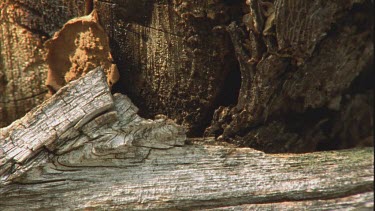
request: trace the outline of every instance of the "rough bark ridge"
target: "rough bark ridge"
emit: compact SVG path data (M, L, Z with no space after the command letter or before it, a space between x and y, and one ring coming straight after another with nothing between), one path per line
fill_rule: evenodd
M373 98L369 80L363 80L354 87L353 82L360 75L373 74L373 2L366 0L334 0L330 1L320 0L307 1L299 0L266 0L236 1L190 1L180 0L138 1L96 0L94 4L100 15L100 19L110 38L114 58L119 66L121 77L116 89L129 95L140 108L141 114L151 117L159 113L165 114L187 127L189 136L201 135L211 118L211 126L205 130L206 136L214 136L221 140L229 140L239 146L249 146L269 152L302 152L323 149L353 147L363 140L372 140L373 115L364 115L356 113L353 109L347 109L352 104L356 104L359 112L364 109L369 114L373 113ZM347 117L353 114L361 116L362 130L358 125L344 122L339 126L336 122L344 118L350 122L357 121ZM337 127L346 128L349 133L356 134L350 142L346 137L347 133ZM358 92L357 88L360 83L366 88ZM365 95L367 100L357 100ZM238 63L232 62L235 55Z
M356 77L367 70L368 66L372 66L373 52L373 8L369 1L303 1L299 0L289 1L279 0L266 2L253 0L248 2L250 14L244 15L243 22L247 29L246 34L242 26L233 22L228 27L240 66L242 82L237 105L231 108L222 107L216 110L211 127L206 130L206 134L219 136L222 140L229 140L237 145L248 146L270 152L298 152L313 151L318 149L341 148L352 147L364 140L373 139L373 92L371 88L360 93L353 93L350 86ZM360 116L361 126L339 121L345 119L350 122L349 115ZM350 142L345 137L348 133L357 133ZM358 111L346 110L353 103L357 105ZM335 126L347 128L347 131L336 131ZM359 100L360 96L366 96L366 100ZM360 115L363 109L368 116ZM362 84L370 83L363 79ZM361 132L359 127L364 128Z
M201 136L205 130L206 136L214 136L220 140L227 140L239 146L249 146L269 152L297 152L354 147L359 142L373 139L373 92L370 78L374 77L373 64L373 0L315 0L311 1L295 0L273 0L229 1L199 1L181 0L127 1L111 0L105 1L98 0L86 1L88 13L93 5L98 10L101 22L110 38L110 45L115 61L119 66L121 79L115 90L129 95L140 109L142 116L153 117L157 114L164 114L185 126L190 136ZM45 51L41 45L70 18L83 15L85 1L55 0L50 1L12 0L2 0L0 80L0 125L7 125L42 101L45 91L43 84L46 76L44 63L41 58Z
M168 119L146 120L137 115L137 109L126 96L119 94L111 95L102 68L97 68L82 78L72 82L58 91L54 96L8 127L0 129L0 210L18 210L27 206L28 210L53 209L122 209L143 210L147 209L198 210L214 208L233 209L295 209L299 207L308 209L323 208L338 210L358 208L371 210L373 206L373 187L374 169L373 148L301 154L276 154L270 155L248 148L237 148L233 146L202 145L202 141L186 140L184 129Z
M1 0L0 3L0 104L0 127L4 127L24 115L34 107L43 101L47 90L44 85L47 75L47 65L44 61L44 55L46 52L42 44L68 20L74 17L83 15L83 0L52 0L46 1L24 0Z

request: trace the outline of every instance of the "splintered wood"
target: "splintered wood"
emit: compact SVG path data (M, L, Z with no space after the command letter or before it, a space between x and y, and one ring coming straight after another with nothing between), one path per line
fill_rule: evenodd
M248 148L236 148L232 146L217 146L205 144L187 144L186 140L185 129L168 119L146 120L137 115L138 109L126 96L119 94L111 95L102 68L97 68L86 75L62 88L50 99L8 127L0 129L0 210L17 210L26 206L30 210L89 209L106 210L110 209L123 210L140 210L151 209L174 210L178 209L189 210L214 209L221 208L225 210L262 209L326 208L335 210L339 209L362 208L371 209L373 205L374 157L372 148L300 154L268 154Z
M100 113L104 112L113 106L113 101L108 86L104 85L105 81L101 68L98 68L87 77L81 80L75 81L57 93L41 105L35 108L21 119L16 121L9 126L5 128L0 129L0 164L2 164L1 173L5 173L16 165L22 167L22 163L36 154L45 146L50 150L54 150L54 146L61 140L65 133L71 128L79 129L83 124ZM11 169L13 172L15 169Z

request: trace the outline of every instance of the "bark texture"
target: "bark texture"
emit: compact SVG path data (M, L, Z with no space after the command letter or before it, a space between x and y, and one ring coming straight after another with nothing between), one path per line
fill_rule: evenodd
M225 80L232 69L236 68L235 56L230 43L230 39L225 29L225 24L229 22L233 13L242 8L233 8L230 3L209 1L171 1L167 0L157 1L138 0L126 1L113 0L94 2L102 24L110 38L114 58L120 70L120 81L116 89L129 95L140 109L143 116L152 117L161 112L187 127L190 135L202 135L204 127L208 124L213 112L214 107L217 103L219 93L225 86ZM236 95L234 90L228 101L236 101Z
M268 154L249 148L237 148L231 145L211 145L218 142L187 139L183 128L169 119L147 120L136 115L138 110L126 96L119 94L111 95L102 68L97 68L82 78L72 82L58 91L53 97L8 127L0 129L0 210L18 210L27 206L28 210L53 209L109 209L144 210L148 209L171 210L192 210L215 209L231 210L254 209L325 209L344 210L357 208L369 210L373 209L373 192L374 170L373 148L358 148L350 150L297 154Z
M225 140L240 146L248 146L268 152L302 152L319 150L348 148L365 143L372 146L373 134L373 84L371 80L374 76L373 59L373 0L315 0L311 1L295 0L202 1L180 0L129 1L111 0L80 1L58 0L49 1L1 0L2 19L0 77L0 125L7 125L42 101L46 90L43 85L46 77L46 65L42 58L46 50L41 45L70 18L84 15L94 8L98 11L100 22L108 35L113 58L119 69L120 80L113 90L128 95L140 109L141 116L150 118L162 113L186 127L189 136L213 136L218 140Z
M371 89L360 94L351 92L350 86L357 76L371 65L373 57L373 33L372 29L373 11L367 8L371 2L359 1L281 1L265 4L260 1L249 1L250 12L249 16L254 18L247 24L248 32L244 33L240 26L235 23L229 25L228 30L231 35L239 60L241 69L242 81L238 104L230 109L220 108L216 112L212 127L207 130L208 134L222 135L224 139L231 139L233 143L243 146L249 146L271 152L296 152L316 150L320 147L329 148L326 144L327 140L342 139L336 143L327 143L337 148L346 148L345 139L346 133L342 134L333 128L339 119L349 115L360 116L361 110L369 111L370 115L359 120L365 123L359 127L365 128L357 138L351 142L352 146L368 137L372 140L373 114L373 93ZM353 103L362 94L366 94L369 103L363 102L358 110L354 113L348 114L345 109L348 105ZM348 127L344 126L349 131L358 131L358 127L353 125ZM268 13L261 11L265 6ZM343 126L349 123L340 121ZM362 81L363 85L370 82Z
M219 140L227 140L239 146L248 146L269 152L302 152L326 149L352 147L373 138L373 94L371 81L362 75L373 75L373 2L366 0L334 0L330 1L318 0L310 1L296 0L242 1L187 1L183 0L137 1L98 0L93 3L100 15L100 19L110 38L114 59L118 63L121 77L116 89L129 95L140 108L142 116L152 117L156 114L163 113L187 127L189 136L201 136L205 130L205 136L214 136ZM359 115L361 119L356 120L348 118ZM361 122L361 126L349 123L354 121ZM356 103L356 109L347 109ZM348 139L348 134L355 134ZM340 121L345 118L348 122Z
M74 17L83 15L83 0L51 0L47 1L21 0L1 0L0 3L0 99L0 128L8 125L15 120L21 117L37 105L43 102L47 90L44 85L47 75L48 66L44 60L46 50L43 45L45 41L53 35L65 22Z

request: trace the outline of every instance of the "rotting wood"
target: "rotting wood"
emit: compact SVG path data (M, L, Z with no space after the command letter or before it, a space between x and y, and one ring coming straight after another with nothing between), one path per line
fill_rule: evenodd
M356 92L355 80L373 68L373 3L369 0L313 0L309 1L299 0L204 1L196 0L164 1L140 1L98 0L93 3L99 14L100 21L108 34L114 59L118 65L121 77L114 90L128 94L140 109L142 115L149 117L162 113L188 127L188 136L214 136L219 140L225 140L238 146L252 147L267 152L309 152L324 149L336 149L349 148L360 144L373 136L373 110L373 94L370 88ZM351 104L358 104L358 112L344 113ZM358 121L347 116L360 116L359 124L348 124L339 120L346 119L350 122ZM368 101L354 102L366 93ZM348 133L357 135L348 141L346 137ZM362 110L369 110L370 115L361 115ZM373 83L366 78L360 84ZM336 126L347 129L337 131ZM258 140L258 133L263 137Z
M129 95L145 117L153 117L157 114L162 113L188 127L188 136L201 136L206 128L206 135L229 141L239 146L248 146L269 152L303 152L324 149L349 148L373 137L373 92L371 79L373 74L373 0L313 0L309 1L297 0L208 1L194 0L165 1L155 0L93 0L0 0L4 35L6 42L1 43L0 74L0 125L4 127L42 101L46 91L42 84L46 80L45 65L41 59L41 44L71 18L83 15L85 2L97 9L100 15L100 20L109 36L113 57L120 68L121 78L115 90ZM239 27L231 34L245 39L230 39L225 28L234 21ZM234 45L238 45L242 52L232 50ZM355 104L356 109L347 109ZM356 83L359 78L365 79Z
M225 27L231 18L231 13L236 13L240 8L233 9L228 2L220 1L185 0L181 1L158 1L140 0L134 1L104 0L96 0L93 5L98 12L101 25L104 27L110 38L112 52L120 73L120 79L118 84L114 86L115 90L127 93L145 116L152 118L156 115L162 113L182 124L188 128L188 133L193 136L201 135L205 126L209 123L212 108L218 100L219 94L230 72L236 69L235 56L232 49L229 37L225 31ZM230 93L227 100L236 101L236 93Z
M353 81L358 75L366 72L373 59L373 4L368 1L345 0L341 1L320 1L287 0L263 1L254 0L248 1L250 13L245 15L243 19L246 23L247 32L238 21L232 23L227 27L232 39L241 70L241 87L237 105L229 107L222 107L216 110L210 127L207 128L206 133L240 146L252 147L267 152L309 152L321 149L340 148L346 148L361 144L365 140L373 137L373 90L369 88L358 93L351 90L356 90ZM346 113L350 104L358 104L358 110L354 113ZM348 142L347 137L348 133L355 133L356 137ZM338 131L333 128L339 123L346 131ZM270 26L266 26L265 20L269 17L273 18L269 22ZM358 101L365 93L367 100ZM370 115L361 115L362 111L368 111ZM352 121L362 122L359 124L348 124ZM268 33L261 33L265 27ZM362 80L361 84L367 84L366 80ZM350 120L347 116L352 116L354 120ZM268 15L264 10L273 13ZM347 122L339 119L347 119Z
M46 1L36 0L0 0L0 127L5 127L17 119L20 118L37 105L43 102L47 90L44 84L47 77L47 65L43 58L46 51L43 46L44 42L67 21L72 18L83 15L83 0L50 0Z
M6 128L1 129L0 204L1 210L17 210L26 206L29 210L50 209L129 209L137 210L152 209L180 209L185 210L234 206L238 208L290 208L301 207L322 209L373 208L374 154L373 148L358 148L350 150L321 152L301 154L268 154L249 148L236 148L232 146L220 146L187 144L184 129L168 119L146 120L137 115L138 110L127 97L120 94L111 95L102 70L98 68L63 88L53 97L21 119ZM4 146L12 146L28 153L14 156ZM31 142L27 137L38 137L38 140ZM29 149L34 149L34 153L29 153Z
M46 55L46 61L49 67L46 85L52 94L54 93L69 81L79 78L95 67L99 66L103 67L107 77L107 83L111 86L118 81L119 76L116 64L114 64L110 50L108 37L103 29L98 22L98 16L95 10L89 15L69 20L52 38L45 42L47 54Z
M12 171L19 172L23 170L17 171L17 167L23 168L23 163L37 154L45 147L51 151L67 137L71 137L76 134L76 130L80 129L82 125L86 123L97 115L107 110L113 106L113 100L108 87L102 84L103 77L102 69L98 68L87 77L81 80L72 82L71 85L62 90L39 106L34 109L21 119L14 122L7 127L0 129L0 163L2 167L0 171L3 175L5 173L10 176Z

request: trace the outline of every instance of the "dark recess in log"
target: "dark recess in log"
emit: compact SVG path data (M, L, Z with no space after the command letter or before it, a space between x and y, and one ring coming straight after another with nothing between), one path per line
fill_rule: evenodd
M229 141L239 146L248 146L268 152L300 152L348 148L360 145L372 145L369 141L373 139L373 92L363 75L373 75L373 70L368 63L373 60L373 7L369 1L359 4L349 5L353 2L347 1L342 5L337 2L325 2L326 8L322 13L326 26L308 28L311 21L302 24L309 16L290 18L283 18L285 14L292 16L294 11L288 11L288 4L293 5L299 1L275 1L276 13L275 23L277 31L271 31L271 35L260 34L253 28L249 27L248 38L242 36L242 25L233 23L229 28L241 68L242 80L239 102L235 107L221 108L216 111L211 125L206 131L206 135L214 135L220 140ZM281 35L276 33L293 32L298 24L302 25L301 33L305 30L313 37L319 37L322 32L321 41L313 43L306 37L293 36L289 34ZM307 3L294 5L294 10L298 11L298 7L312 8L321 1L312 1ZM297 42L293 43L286 49L280 49L279 43L287 47L288 37L293 37ZM279 5L281 10L286 10L286 13L277 13ZM259 44L263 42L267 49L262 49ZM294 20L286 25L284 20ZM285 27L291 27L289 32ZM277 38L272 37L276 34Z
M218 106L236 103L238 88L240 82L237 62L231 46L231 41L224 27L232 20L240 18L242 13L242 1L221 1L215 2L195 0L171 1L112 1L95 1L95 7L100 15L101 22L110 37L112 53L119 69L121 77L119 83L114 86L114 90L128 95L140 109L140 115L151 119L158 114L164 114L186 127L190 136L202 136L203 132L211 120L213 112Z
M189 136L214 136L221 140L228 141L239 146L251 147L268 152L302 152L353 147L373 136L372 125L373 102L369 86L363 75L373 74L369 67L373 56L373 3L369 1L301 1L297 0L251 1L246 6L244 1L221 1L216 2L202 1L121 1L112 0L95 2L101 18L101 22L109 35L114 58L119 67L121 78L114 90L128 95L140 109L140 114L151 119L157 114L164 114L187 127ZM352 116L357 116L364 129L359 131Z

